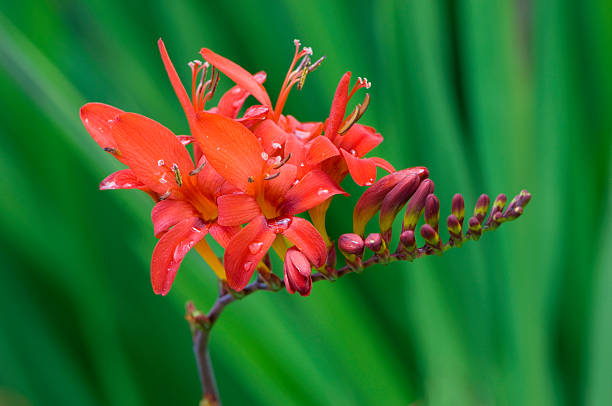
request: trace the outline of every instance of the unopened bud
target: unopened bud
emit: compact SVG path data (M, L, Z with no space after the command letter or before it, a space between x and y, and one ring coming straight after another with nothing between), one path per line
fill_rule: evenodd
M392 224L398 213L406 203L413 196L417 189L420 182L419 174L411 173L403 180L396 185L385 197L380 212L379 223L384 241L388 244L391 238L391 232Z
M494 202L492 206L490 215L488 221L487 219L486 225L495 228L499 225L499 220L501 217L502 213L507 201L506 195L502 193L498 195Z
M469 227L469 234L473 239L478 240L480 237L482 233L482 227L480 221L475 216L470 218L468 223Z
M284 270L284 280L287 291L292 294L297 292L302 296L307 296L310 294L312 287L311 268L311 264L301 251L294 247L290 247L285 255Z
M465 215L465 206L463 196L460 194L455 194L452 201L452 207L451 211L454 216L456 217L460 224L463 224L463 222Z
M424 214L425 218L425 222L431 226L434 230L438 231L439 217L440 204L438 199L433 193L427 196L425 203L425 212Z
M408 230L400 233L400 242L398 248L398 252L405 256L410 261L416 257L417 251L416 240L414 230Z
M488 195L486 194L482 194L477 201L474 211L474 215L478 220L481 224L483 222L485 218L489 208L490 200Z
M460 245L462 241L462 226L455 215L452 214L447 217L447 226L451 239L451 243L456 246Z
M440 249L441 243L439 235L436 231L432 226L428 224L424 224L421 228L421 234L422 236L428 244L430 246L435 249Z
M361 269L361 260L363 253L365 244L361 236L351 233L347 233L349 234L344 234L339 237L338 244L340 250L346 258L347 265L349 265L352 269L357 271Z
M376 252L380 251L383 246L383 241L382 237L380 233L370 233L365 240L365 246L372 251L376 253Z
M424 179L421 183L407 205L406 208L403 224L403 231L408 230L414 230L419 219L423 213L426 197L434 191L434 183L429 179Z

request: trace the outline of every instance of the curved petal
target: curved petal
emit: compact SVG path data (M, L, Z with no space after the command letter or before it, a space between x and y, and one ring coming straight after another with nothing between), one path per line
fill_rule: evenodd
M376 166L385 170L390 173L396 172L395 168L388 162L385 160L381 158L377 157L372 157L370 158L369 158Z
M271 119L267 119L259 124L254 131L255 135L265 151L271 155L275 153L275 155L279 153L281 148L284 146L287 138L287 133L282 129Z
M246 127L250 129L256 124L266 119L269 109L268 107L261 105L256 105L254 106L250 106L245 112L241 118L234 120L240 123Z
M343 149L341 149L342 154L348 167L348 169L355 183L361 186L368 186L373 184L376 179L376 166L374 162L367 158L357 158L350 153Z
M336 89L331 108L329 117L326 123L325 130L325 135L332 140L335 136L345 116L348 99L348 95L351 72L349 71L343 75Z
M262 156L264 152L255 135L242 125L226 117L220 115L203 112L198 114L194 127L194 135L204 154L210 163L219 174L228 181L243 191L253 191L256 184L260 182L265 161Z
M248 283L255 270L257 265L261 260L272 244L277 235L269 229L265 217L259 216L252 221L236 235L232 239L225 250L224 261L226 272L227 280L231 288L238 291L242 290Z
M217 200L218 208L218 224L225 226L236 226L247 223L257 216L261 214L261 210L256 200L250 195L243 193L220 195Z
M248 91L237 85L229 90L221 97L217 106L217 113L233 119L236 119L245 101L249 95ZM252 76L254 80L261 84L265 82L266 78L266 73L262 71Z
M313 166L329 158L340 155L338 148L326 137L320 136L314 139L310 145L308 150L306 159L309 165Z
M203 239L207 232L205 224L200 220L196 218L189 218L179 223L166 233L162 237L158 242L153 252L151 266L151 278L153 289L156 294L166 295L169 291L174 280L179 267L184 257L191 248L198 242Z
M325 243L322 237L314 226L308 221L298 217L294 217L289 227L283 233L308 259L315 267L321 267L325 262L327 255L327 251Z
M297 169L296 165L285 164L278 170L279 174L276 178L271 179L264 182L264 192L265 200L275 207L281 202L292 185L296 181Z
M98 145L109 152L113 151L118 151L118 147L112 135L110 127L113 120L119 115L123 113L123 111L112 106L101 103L89 103L81 107L80 112L80 117L86 129ZM114 153L115 157L121 161L120 154Z
M285 198L280 207L280 212L284 215L293 215L301 213L314 207L331 197L337 194L346 194L343 190L332 181L330 177L321 170L316 169L309 172L294 186L286 193Z
M224 248L226 248L229 243L234 236L243 229L239 226L222 226L216 223L214 223L209 226L209 233L213 238L216 242Z
M245 90L266 106L272 108L271 101L264 87L248 72L237 64L226 58L206 48L202 48L200 52L204 59L221 71L232 80L241 88Z
M170 59L161 37L158 41L158 47L166 70L174 90L190 123L195 117L195 111L191 101L175 69Z
M336 140L338 147L346 149L348 151L355 151L355 155L361 158L377 146L383 141L383 137L372 127L359 124L355 124L341 137L336 138Z
M151 213L151 217L154 228L154 233L156 238L159 238L171 228L180 222L188 218L199 216L192 205L182 200L178 200L166 199L158 202L153 208Z
M115 172L107 176L100 184L99 189L102 190L129 189L145 189L146 187L135 175L132 170L128 169L124 169Z
M172 168L175 164L184 178L193 168L193 164L187 150L170 130L155 121L143 116L133 113L123 113L114 120L111 128L113 136L119 147L125 164L129 166L137 177L146 185L158 194L162 195L169 191L176 191L180 189Z
M216 200L217 195L222 187L226 182L224 178L220 176L210 164L206 160L205 156L202 155L197 166L202 169L197 173L197 184L200 191L212 200Z

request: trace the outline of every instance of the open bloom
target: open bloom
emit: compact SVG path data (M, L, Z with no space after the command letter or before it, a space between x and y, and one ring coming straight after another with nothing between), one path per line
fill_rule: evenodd
M134 113L125 113L113 107L97 103L89 103L81 109L82 121L94 139L106 150L110 152L130 168L114 173L102 182L100 189L139 188L148 192L157 202L152 211L155 236L160 239L154 249L151 265L151 276L153 288L156 293L165 295L169 291L181 262L188 251L194 246L221 279L225 278L224 268L203 239L208 232L221 246L226 246L240 228L223 226L217 223L218 212L215 199L228 185L202 157L196 169L187 149L171 131L153 120Z

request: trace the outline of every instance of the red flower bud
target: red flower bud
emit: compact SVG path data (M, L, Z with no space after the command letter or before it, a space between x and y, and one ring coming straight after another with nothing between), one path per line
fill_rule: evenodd
M312 287L311 268L311 264L301 251L294 247L290 247L286 252L284 264L284 280L287 291L292 294L297 292L302 296L307 296L310 294Z
M427 196L425 203L425 222L431 226L434 230L438 231L439 218L440 204L438 199L433 193Z
M380 233L372 233L367 236L365 243L366 247L377 254L380 251L383 246L383 241L382 237Z
M488 195L486 194L482 194L477 201L474 211L474 215L478 220L481 224L483 222L485 218L489 208L490 200Z
M379 225L384 239L386 243L389 243L391 236L391 230L392 224L397 214L411 197L413 196L420 182L420 177L416 174L410 174L395 186L384 198L380 212Z
M406 209L403 224L403 230L414 230L419 219L422 214L426 199L429 194L433 193L434 189L434 183L429 179L424 179L421 183L416 191L408 203Z

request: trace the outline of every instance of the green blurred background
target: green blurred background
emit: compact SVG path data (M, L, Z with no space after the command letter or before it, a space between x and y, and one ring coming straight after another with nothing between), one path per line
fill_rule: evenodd
M327 59L302 90L291 95L286 111L305 121L325 118L338 80L345 69L372 81L372 102L363 122L376 126L387 139L375 152L399 167L427 165L446 214L453 194L462 191L470 208L480 193L513 195L526 187L534 196L524 216L462 249L412 263L381 267L331 283L316 284L310 298L261 292L228 308L213 331L211 351L224 404L279 405L406 405L415 401L435 405L612 405L612 207L611 203L612 65L612 4L608 1L291 1L165 2L28 0L0 5L0 310L0 405L196 405L200 392L188 328L183 319L185 302L192 297L200 307L208 308L215 298L214 276L195 253L188 256L168 297L155 297L150 286L149 261L155 242L149 216L152 203L144 194L129 191L99 192L98 181L120 165L97 147L79 122L78 107L96 100L149 116L181 134L188 128L158 56L156 40L162 36L184 80L189 78L187 63L205 45L253 70L267 70L270 94L277 93L293 51L292 40L297 37ZM345 184L353 197L334 201L328 221L332 237L350 230L350 214L360 188Z

